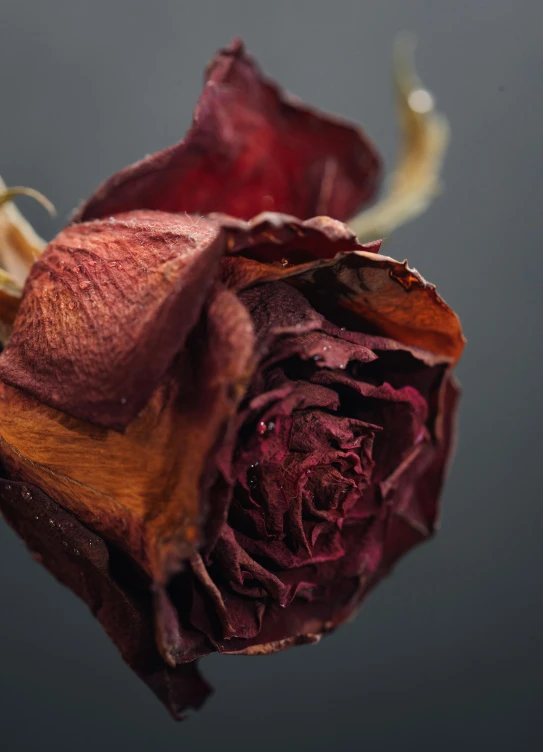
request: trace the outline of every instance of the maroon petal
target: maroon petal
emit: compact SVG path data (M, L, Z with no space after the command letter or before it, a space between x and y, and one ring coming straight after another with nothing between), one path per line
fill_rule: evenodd
M362 132L353 126L304 106L295 99L287 96L272 82L264 78L240 41L235 41L219 53L208 67L205 88L195 111L193 125L184 141L120 171L107 180L77 212L76 221L83 221L141 208L204 214L216 211L247 219L263 211L285 212L302 218L323 214L346 220L374 195L379 171L379 158Z
M442 424L441 438L436 444L426 443L410 463L406 461L403 472L398 472L395 485L389 484L381 517L376 517L365 535L361 534L362 526L351 526L346 529L345 537L346 555L341 561L331 563L332 577L316 598L295 598L285 608L273 599L268 598L260 629L256 635L247 637L238 636L217 641L216 648L220 653L268 654L299 644L314 642L354 616L363 600L373 587L388 574L393 566L408 550L426 540L435 531L442 485L454 448L456 409L458 389L454 381L447 377L443 386ZM240 623L244 612L248 622L256 600L234 596L233 601ZM293 582L304 584L304 569L294 569L290 572ZM319 576L323 585L326 581L326 571L321 563ZM229 589L227 601L233 598ZM313 571L309 578L316 577Z
M54 503L50 498L34 487L0 479L0 511L7 521L24 541L36 559L45 565L57 579L85 601L119 650L123 658L165 705L176 719L181 719L186 709L200 707L212 690L199 674L195 663L173 667L166 665L161 658L156 647L153 633L153 611L148 581L134 569L120 552L107 546L103 539L81 524L78 519Z
M443 385L440 417L441 425L440 429L441 439L432 455L419 454L403 473L397 473L393 485L387 483L386 492L397 496L393 514L389 518L383 542L383 555L379 570L376 575L378 579L387 574L397 561L410 549L435 532L439 521L441 491L454 450L456 435L457 406L460 394L460 389L454 377L448 377Z
M69 227L53 240L30 273L11 339L0 359L0 379L31 394L44 404L100 426L123 431L147 403L196 322L216 273L222 249L222 240L214 223L203 219L152 212L137 212L115 218Z

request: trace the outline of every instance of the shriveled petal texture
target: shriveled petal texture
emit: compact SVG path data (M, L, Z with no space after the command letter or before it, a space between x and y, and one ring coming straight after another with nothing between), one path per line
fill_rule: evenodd
M0 393L0 445L3 459L11 477L36 484L85 523L125 551L159 583L164 583L198 547L207 491L218 471L214 459L215 447L228 432L253 368L253 331L249 314L236 297L227 290L217 288L209 294L204 313L185 348L139 415L128 425L124 434L71 417L42 403L22 390L4 385Z
M42 252L46 244L37 234L29 223L10 200L15 196L21 194L26 194L38 199L52 213L54 209L40 193L24 188L9 189L0 177L0 268L9 274L13 281L22 286L32 265Z
M100 426L124 430L149 400L197 321L214 277L222 250L222 241L215 223L206 220L154 212L138 212L67 228L52 242L31 271L10 341L0 360L0 379L27 392L49 406Z
M450 360L419 348L402 345L391 339L337 327L316 311L299 291L286 282L258 285L240 294L240 299L252 316L261 360L239 411L233 460L223 478L231 487L225 496L225 524L191 564L191 569L176 576L169 585L165 619L173 620L177 636L176 661L191 661L210 651L251 654L272 652L305 642L314 642L352 615L367 592L409 548L430 536L436 527L440 491L451 448L456 389L449 376ZM186 629L202 634L201 642L182 638Z
M387 501L395 494L394 514L390 517L384 534L383 555L379 568L375 575L372 585L377 583L381 577L387 574L398 560L410 549L425 539L429 530L435 530L439 524L439 510L434 500L438 498L451 460L456 438L456 419L460 389L455 379L452 377L445 381L442 391L439 418L441 422L439 441L431 461L422 451L414 457L408 473L404 476L399 472L392 475L388 484L382 485L382 491Z
M217 55L208 68L205 88L196 108L193 124L184 141L120 171L107 180L76 214L76 221L85 221L135 209L152 209L203 214L219 212L246 219L265 211L283 212L303 218L325 214L345 221L373 196L377 185L380 164L377 154L361 131L351 125L308 108L282 92L275 84L263 77L254 61L247 54L241 42L236 41Z
M79 519L56 504L37 488L10 481L0 480L0 512L26 544L36 560L43 564L61 583L68 587L85 602L118 648L123 658L151 689L177 719L181 719L187 709L200 707L212 690L199 674L195 664L172 667L166 665L160 656L154 641L151 599L147 580L139 574L130 560L81 523Z

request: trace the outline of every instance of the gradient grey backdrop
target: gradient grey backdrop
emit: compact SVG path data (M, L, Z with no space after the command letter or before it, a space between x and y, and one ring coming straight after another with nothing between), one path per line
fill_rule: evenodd
M419 36L419 70L452 122L453 140L445 171L446 191L426 216L395 234L386 251L415 265L459 312L470 342L459 370L464 387L460 446L445 496L445 513L440 537L408 556L390 579L368 599L358 619L318 645L264 658L211 657L201 667L217 691L204 710L178 726L127 668L84 606L34 563L11 531L0 520L0 747L4 750L103 750L236 750L240 752L347 750L439 752L542 749L543 606L541 599L543 508L541 492L542 402L543 147L543 0L197 0L0 0L0 172L8 183L36 186L54 201L60 214L54 223L26 200L23 208L47 238L60 228L73 206L112 171L182 137L200 89L203 66L218 47L240 34L268 73L309 102L362 123L391 164L396 142L389 76L390 49L397 30L407 28Z

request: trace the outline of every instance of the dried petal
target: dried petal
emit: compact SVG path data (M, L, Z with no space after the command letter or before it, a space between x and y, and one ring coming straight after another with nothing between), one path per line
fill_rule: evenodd
M283 281L255 286L239 295L253 318L261 358L238 417L235 450L225 479L231 487L226 519L214 541L204 547L196 562L172 581L164 613L182 645L185 629L196 629L208 639L208 649L231 654L262 654L317 640L350 617L373 586L410 547L429 537L435 529L440 491L451 451L457 390L448 373L450 358L403 346L397 342L336 327L312 309L304 295ZM182 661L201 656L207 645L201 643L178 655ZM322 354L316 359L312 354L319 343ZM341 350L348 362L335 359Z
M253 353L252 326L249 315L232 293L219 289L209 300L201 328L164 382L156 391L139 416L128 425L124 434L102 427L96 427L50 408L22 391L4 385L0 394L0 443L3 460L12 477L35 484L94 530L126 552L158 583L165 583L195 551L200 541L200 527L206 508L205 491L213 482L217 473L212 454L219 439L224 438L251 374Z
M212 690L199 674L195 664L168 667L161 659L154 642L151 598L146 580L121 553L83 525L78 518L61 508L37 488L10 481L0 480L0 512L24 541L34 556L63 584L68 587L85 602L118 648L123 658L161 700L176 719L181 719L187 708L199 708Z
M123 431L147 403L195 325L215 275L222 249L222 242L215 223L203 219L152 212L138 212L67 228L53 241L32 268L11 339L0 360L0 378L6 383L24 390L49 406L97 425Z
M360 326L379 334L393 338L406 345L421 347L441 357L457 361L464 347L464 340L458 317L437 294L436 289L406 264L378 254L379 243L361 245L349 227L325 217L317 217L304 222L285 215L264 214L247 223L226 218L221 221L228 237L227 242L231 255L222 260L223 276L228 286L238 290L260 283L283 279L298 287L317 308L337 323L356 329Z
M379 158L361 131L346 123L313 110L288 97L272 82L264 78L240 41L236 41L216 56L208 68L205 88L195 112L193 124L184 141L120 171L107 180L77 212L76 221L83 221L141 208L202 214L221 212L246 219L265 211L285 212L303 218L324 214L344 220L351 216L374 195L379 169Z

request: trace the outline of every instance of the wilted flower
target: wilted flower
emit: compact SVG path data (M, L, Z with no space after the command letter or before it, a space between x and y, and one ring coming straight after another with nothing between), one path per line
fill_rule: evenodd
M32 264L18 309L0 364L0 450L5 471L0 504L8 520L53 573L87 601L125 657L175 714L202 701L208 689L192 663L210 652L258 654L317 640L353 614L366 594L403 553L435 530L440 490L450 452L457 390L449 374L464 345L458 318L416 271L379 253L379 241L362 244L422 209L435 188L435 166L442 152L443 123L406 102L414 87L401 88L409 147L387 200L353 221L356 233L343 223L374 196L380 161L361 131L292 101L262 75L237 42L213 60L187 139L114 175L80 208L74 220Z

